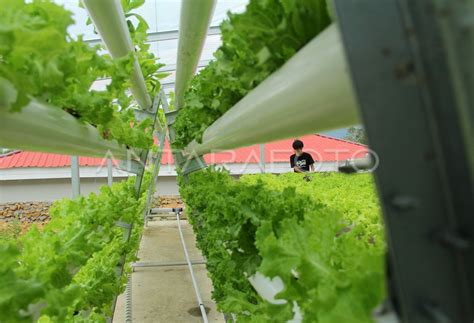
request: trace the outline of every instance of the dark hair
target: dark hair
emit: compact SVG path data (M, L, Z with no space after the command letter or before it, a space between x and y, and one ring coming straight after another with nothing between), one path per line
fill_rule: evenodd
M295 140L292 145L293 149L297 150L298 149L302 149L304 146L303 142L300 140Z

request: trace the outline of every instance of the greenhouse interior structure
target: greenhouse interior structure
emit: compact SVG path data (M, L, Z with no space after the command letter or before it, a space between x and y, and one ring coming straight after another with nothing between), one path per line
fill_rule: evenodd
M474 323L474 0L0 0L0 322L140 322L467 323Z

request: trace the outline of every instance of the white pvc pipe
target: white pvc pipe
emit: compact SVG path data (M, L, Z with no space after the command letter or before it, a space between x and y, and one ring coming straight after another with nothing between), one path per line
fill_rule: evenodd
M217 0L183 0L181 10L179 33L178 51L176 75L175 88L175 106L178 110L183 104L184 94L196 70L203 47L215 6Z
M134 48L126 22L120 0L82 0L96 28L104 42L108 50L113 58L121 58L135 52ZM146 110L150 109L152 104L151 99L147 91L144 78L136 56L135 57L132 74L130 78L131 85L130 89L133 95L140 107Z
M258 271L253 275L248 278L248 279L252 286L263 299L272 304L284 304L288 301L284 299L275 299L276 295L281 292L284 288L284 284L280 277L276 276L271 279L265 276ZM290 320L287 321L287 323L302 323L302 316L301 311L297 303L293 301L293 307L294 317Z
M4 107L0 107L0 147L61 154L96 157L112 157L118 159L126 159L131 156L131 152L127 152L125 146L119 144L114 140L106 140L102 138L98 130L92 126L80 121L68 113L59 108L52 107L32 100L21 112L10 112Z
M342 127L358 123L357 104L350 79L345 57L337 26L333 24L310 42L296 54L283 66L265 80L215 122L204 132L202 145L194 141L185 149L187 155L204 154L213 151L230 149L299 136Z

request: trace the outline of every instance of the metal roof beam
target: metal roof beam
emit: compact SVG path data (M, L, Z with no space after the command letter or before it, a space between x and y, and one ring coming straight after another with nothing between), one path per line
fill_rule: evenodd
M148 33L148 37L147 42L151 43L154 42L164 41L171 40L175 40L179 39L179 30L171 30L169 31L164 31L152 32ZM207 36L217 35L221 35L220 26L212 26L208 29ZM84 42L88 43L92 46L94 45L98 45L103 43L101 38L93 38L84 40Z

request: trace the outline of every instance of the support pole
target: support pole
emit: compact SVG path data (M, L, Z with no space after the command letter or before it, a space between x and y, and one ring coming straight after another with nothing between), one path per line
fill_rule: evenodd
M298 136L342 127L358 123L358 111L337 26L333 24L311 41L297 53L278 70L267 78L208 128L204 132L201 145L194 141L187 146L185 150L187 155L195 154L199 155L208 153L214 150L224 150Z
M175 105L177 110L182 107L185 92L196 70L199 61L215 6L217 0L183 0L181 10L179 33L178 51L175 90Z
M166 136L166 130L163 130L159 135L159 143L158 152L155 157L155 161L152 176L147 193L146 204L144 212L144 221L145 227L147 227L149 215L151 208L153 193L156 188L161 162Z
M108 158L107 160L107 164L108 182L108 186L112 186L113 182L113 164L112 159Z
M181 151L172 150L172 152L176 169L180 169L185 176L185 177L190 173L206 167L206 164L202 156L195 154L190 156L184 157ZM166 120L168 127L168 137L171 146L174 141L175 137L175 132L173 126L176 117L178 112L177 110L169 111L169 109L166 97L162 90L162 97L163 107L165 112Z
M140 158L139 169L136 176L135 183L135 188L136 198L140 200L143 178L145 172L145 168L149 154L148 150L142 150L140 153ZM133 223L131 224L118 221L116 225L124 229L124 235L123 237L125 242L128 243L133 229ZM152 108L152 111L154 111L153 122L153 130L158 125L159 121L157 117L158 115L158 109L160 102L160 96L159 94L155 96ZM122 255L119 263L116 270L117 276L120 279L123 273L125 262L125 256ZM115 312L117 297L113 300L112 309L112 316L109 321L113 321L113 316ZM130 299L130 308L131 306L131 297Z
M149 150L142 150L139 155L140 155L140 160L139 171L138 169L135 185L136 193L138 199L140 196L143 177L149 154ZM161 128L160 122L158 117L160 104L162 104L162 97L161 93L157 93L154 99L152 108L153 114L153 128L151 129Z
M260 158L259 162L261 173L265 173L265 144L259 144L260 152L259 158Z
M79 195L80 197L80 180L79 165L79 161L77 156L71 156L71 175L72 193L72 197L73 199L78 197Z

